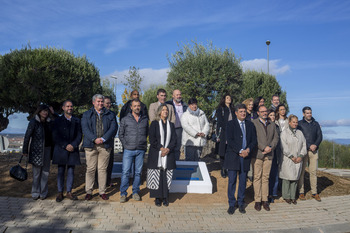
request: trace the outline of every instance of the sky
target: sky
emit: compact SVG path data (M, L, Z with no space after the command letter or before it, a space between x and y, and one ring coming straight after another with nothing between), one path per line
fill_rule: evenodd
M121 98L123 78L131 66L138 67L144 79L142 86L144 90L154 84L166 83L169 66L167 58L177 51L182 45L194 40L205 45L211 41L216 47L223 49L232 49L236 56L241 58L242 68L267 72L267 49L266 40L270 40L269 51L269 72L275 75L281 86L287 93L287 100L292 113L302 118L302 108L307 105L312 107L314 117L320 122L325 139L350 139L350 1L339 0L327 1L320 0L314 1L285 0L279 1L268 0L264 1L255 0L247 1L221 0L217 1L203 0L138 0L98 1L86 0L68 1L40 0L34 1L0 0L0 54L4 55L14 49L19 49L28 44L33 48L46 46L66 49L77 55L86 55L98 68L102 78L109 78L115 74L118 80L110 79L117 84L117 100ZM10 125L3 133L17 133L24 132L28 123L25 114L16 114L10 117Z

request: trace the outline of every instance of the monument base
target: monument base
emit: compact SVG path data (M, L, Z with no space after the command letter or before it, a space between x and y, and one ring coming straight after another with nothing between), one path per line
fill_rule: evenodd
M177 168L174 172L172 183L170 189L170 193L191 193L212 194L212 188L213 190L212 184L207 167L205 162L188 161L176 161ZM114 162L112 173L112 178L120 178L122 174L122 162ZM134 173L133 166L129 177L132 178Z

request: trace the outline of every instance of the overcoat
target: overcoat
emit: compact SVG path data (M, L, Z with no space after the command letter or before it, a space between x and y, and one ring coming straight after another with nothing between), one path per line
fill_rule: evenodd
M79 146L82 138L81 125L80 119L76 118L77 117L72 116L70 122L66 119L64 115L63 115L55 119L53 126L53 139L55 144L53 154L53 159L52 163L62 165L80 165ZM66 148L69 143L74 147L74 151L72 152L67 151Z
M219 150L218 152L221 158L225 156L226 146L226 128L229 116L229 109L226 105L225 107L221 107L216 110L217 122L217 128L216 132L219 137L220 141L219 146ZM231 112L232 116L232 119L235 119L236 117L234 110L232 108Z
M32 119L31 119L28 125L25 135L23 145L23 154L28 154L29 157L28 162L36 166L43 166L43 160L45 144L45 133L44 124L48 124L49 130L50 132L52 129L52 122L50 118L47 118L47 122L43 123L40 120L39 116L37 115ZM51 137L51 132L49 136Z
M205 114L202 110L199 109L199 114L198 116L192 115L188 109L187 110L181 117L181 124L183 129L182 138L182 145L187 146L193 146L202 147L206 145L206 140L207 142L206 136L205 138L196 136L197 133L202 132L207 136L209 134L210 126L209 128L209 123Z
M161 142L161 137L160 132L159 121L154 120L151 124L149 131L149 138L150 146L148 156L147 168L154 169L158 168L158 161L160 148L164 147L163 142ZM174 150L176 146L176 135L174 123L170 122L170 128L171 132L166 132L168 133L166 134L171 133L170 141L167 148L171 151L169 153L167 156L167 161L166 166L168 170L175 169L176 167Z
M282 131L281 136L281 146L283 155L280 167L279 178L287 180L294 180L292 181L298 180L301 172L302 166L302 162L295 164L290 157L304 157L307 153L306 146L306 142L305 138L303 134L300 130L296 130L294 134L289 126L288 128Z

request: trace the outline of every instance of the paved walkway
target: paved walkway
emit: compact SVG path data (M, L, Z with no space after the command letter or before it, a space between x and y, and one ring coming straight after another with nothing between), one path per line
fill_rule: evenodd
M184 204L170 203L170 207L161 207L141 202L130 201L123 204L117 202L75 201L65 200L59 204L52 200L34 200L23 198L0 197L0 232L74 232L130 231L135 232L212 232L228 231L235 232L350 232L350 195L344 196L322 198L322 202L316 202L315 200L299 201L297 205L289 205L285 203L279 203L271 204L271 211L267 212L263 210L259 212L255 211L251 202L247 207L247 213L243 215L237 211L232 216L227 214L227 205L214 203L210 205L196 204Z
M318 168L319 172L320 171L326 172L337 176L348 178L350 178L350 169L343 169L327 168Z

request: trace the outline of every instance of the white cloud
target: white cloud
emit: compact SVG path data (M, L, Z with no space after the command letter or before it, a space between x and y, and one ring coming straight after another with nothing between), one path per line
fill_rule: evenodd
M350 126L350 119L341 119L339 120L328 120L320 121L320 125L324 127L329 127L346 126Z
M249 70L253 70L266 72L267 74L267 59L252 59L254 60L250 60L242 61L241 64L244 71ZM290 70L290 66L289 65L285 65L281 66L278 64L280 63L280 59L275 59L277 60L270 60L269 63L269 70L270 74L276 75L285 73L289 71Z
M139 70L140 75L144 78L141 84L141 88L144 90L148 89L150 86L155 85L159 85L166 84L166 82L169 70L168 68L156 69L149 68L145 68ZM125 70L121 71L116 71L111 74L103 78L108 78L111 82L115 82L115 79L111 78L111 76L116 76L117 78L117 83L115 84L122 84L126 81L124 77L126 75L128 75L128 70Z

